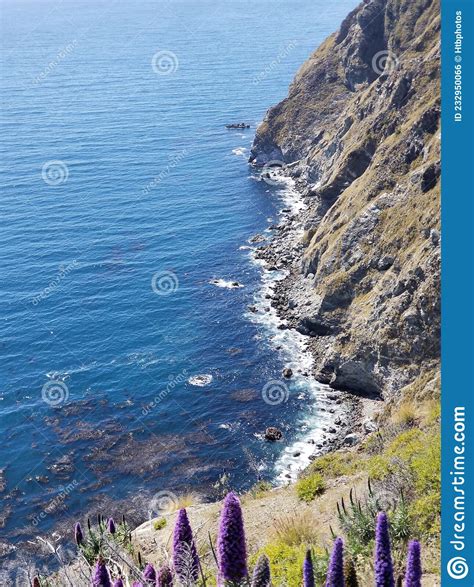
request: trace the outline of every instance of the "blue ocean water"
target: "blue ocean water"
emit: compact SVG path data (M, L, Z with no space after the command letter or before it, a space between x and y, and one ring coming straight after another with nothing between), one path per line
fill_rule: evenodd
M162 1L4 0L0 3L2 20L1 209L2 226L1 269L1 423L0 464L4 478L2 540L17 542L51 532L59 524L100 508L121 507L120 502L162 491L175 495L189 489L208 494L224 473L229 485L242 490L255 482L257 474L269 479L285 445L262 443L261 432L270 424L284 428L286 445L298 437L298 422L309 406L302 395L292 394L282 407L261 400L265 383L280 378L285 358L271 345L263 324L250 320L246 311L261 287L261 272L244 245L274 221L282 204L279 194L255 179L245 160L256 128L268 107L283 98L298 67L354 6L354 0L332 3L302 0L290 4L282 0L184 0ZM201 374L213 376L208 386L193 385L188 379ZM225 123L247 121L251 129L228 131ZM218 287L212 280L236 281L245 287Z

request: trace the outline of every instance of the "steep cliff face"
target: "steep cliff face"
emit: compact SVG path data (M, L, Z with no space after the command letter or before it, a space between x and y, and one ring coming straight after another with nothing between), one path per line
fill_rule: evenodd
M283 161L305 195L303 253L286 286L285 302L297 296L300 282L294 275L299 271L310 279L315 304L294 308L289 321L310 337L317 364L317 378L334 386L356 391L391 395L424 372L436 370L439 358L439 219L440 156L439 7L435 0L366 0L345 19L339 31L327 39L300 69L285 100L270 109L256 133L250 161L261 166L271 160Z

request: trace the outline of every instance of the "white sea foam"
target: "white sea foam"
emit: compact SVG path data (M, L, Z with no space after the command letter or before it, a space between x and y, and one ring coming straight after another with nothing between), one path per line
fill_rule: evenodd
M210 374L200 374L193 376L189 377L188 382L189 383L194 386L203 387L208 385L212 382L213 378L214 377Z
M222 279L214 279L209 282L209 283L216 286L217 287L231 289L235 289L244 287L244 285L238 282L234 281L230 281Z
M245 158L248 149L245 147L239 147L234 149L233 148L232 153L235 155L240 156L244 156Z

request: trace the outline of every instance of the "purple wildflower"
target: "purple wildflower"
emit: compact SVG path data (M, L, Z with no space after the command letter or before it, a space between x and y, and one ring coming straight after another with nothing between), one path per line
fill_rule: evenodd
M335 539L333 548L330 559L326 582L326 587L344 587L345 582L344 578L343 555L343 540L339 537Z
M122 578L121 579L120 577L116 579L113 584L113 587L124 587L124 584Z
M78 521L75 525L74 530L74 534L76 543L79 547L84 541L84 538L81 526L79 522Z
M132 586L133 587L143 587L143 584L141 582L135 581Z
M188 583L191 580L196 581L198 577L199 567L199 561L188 517L185 509L180 509L175 523L173 539L173 564L175 572L182 582Z
M239 498L231 491L225 498L220 520L219 532L217 544L219 565L219 578L221 582L239 583L248 575L246 559L247 560L245 536L242 513Z
M147 563L143 572L143 578L146 582L155 584L156 580L156 573L154 568L152 564L148 563Z
M314 572L311 551L308 549L306 553L303 565L303 587L315 587Z
M113 518L109 518L108 521L107 528L110 534L115 534L116 530L116 526L114 521Z
M270 572L269 561L268 557L264 553L258 559L253 574L252 578L251 587L269 587L271 584L271 577Z
M421 551L420 542L414 540L409 543L408 550L408 554L405 581L405 587L421 587L422 568L421 565Z
M170 569L166 564L157 572L156 587L171 587L173 583L173 577Z
M375 587L394 587L394 579L393 564L391 554L388 519L385 512L380 512L377 517L376 531L375 562Z
M96 564L92 581L92 587L112 587L111 582L110 576L105 564L100 558Z

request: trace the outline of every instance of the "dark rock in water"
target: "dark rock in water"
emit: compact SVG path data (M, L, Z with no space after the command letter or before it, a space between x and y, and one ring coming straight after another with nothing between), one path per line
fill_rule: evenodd
M293 373L292 369L290 368L285 368L283 371L283 376L288 379L292 377Z
M297 451L295 451L292 456L295 457L295 458L300 456L301 454L301 452Z
M249 239L249 242L253 244L254 243L259 243L265 241L266 239L263 235L259 234L257 234L255 235Z
M269 427L265 430L265 434L264 436L266 440L271 441L277 441L282 439L283 435L282 431L276 427Z
M229 124L226 124L226 128L229 129L246 129L250 128L250 125L246 123L233 123Z
M253 313L256 313L258 311L256 307L257 306L252 305L250 306L248 306L248 310Z

